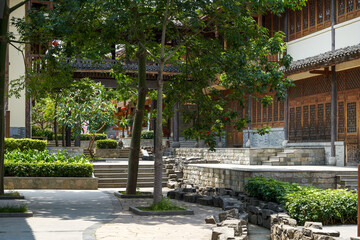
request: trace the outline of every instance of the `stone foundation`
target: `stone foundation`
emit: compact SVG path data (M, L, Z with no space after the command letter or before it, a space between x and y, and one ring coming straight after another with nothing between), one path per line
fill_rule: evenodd
M250 147L281 147L284 140L284 129L282 128L272 128L270 133L262 136L258 134L257 135L255 130L250 130ZM244 146L246 142L247 144L248 138L248 130L243 130L243 140Z
M296 169L296 167L266 167L254 166L234 167L234 165L214 164L190 164L184 166L183 173L183 178L201 187L206 187L208 186L222 188L231 188L237 191L244 191L244 186L249 178L261 176L287 182L297 183L301 186L313 186L318 188L327 189L329 188L336 189L336 175L357 175L356 170L348 169L344 169L332 170L333 167L320 167L315 168L310 166L304 167L301 169Z
M98 178L87 178L73 177L75 178L69 177L5 177L4 180L5 185L5 189L53 189L77 190L98 190Z

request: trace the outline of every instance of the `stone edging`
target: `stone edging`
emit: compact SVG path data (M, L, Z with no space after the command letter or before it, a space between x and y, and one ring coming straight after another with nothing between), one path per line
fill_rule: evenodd
M126 198L130 199L137 198L153 198L153 194L150 192L143 192L140 194L132 195L134 194L123 194L119 192L114 192L114 195L119 198Z
M27 211L23 213L19 212L7 213L0 213L0 218L15 217L33 217L33 212L31 211Z
M192 210L187 210L169 211L143 211L141 210L137 207L131 207L133 206L129 207L129 211L141 216L167 216L184 215L194 215L194 211Z
M20 195L21 196L13 196L3 195L5 196L0 196L0 200L14 200L21 199L25 199L24 196Z

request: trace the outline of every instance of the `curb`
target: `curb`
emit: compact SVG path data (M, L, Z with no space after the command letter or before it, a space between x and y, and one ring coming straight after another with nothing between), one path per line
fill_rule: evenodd
M130 211L138 215L145 216L168 216L185 215L194 215L194 211L192 210L187 210L169 211L143 211L141 210L137 207L130 207L129 210Z

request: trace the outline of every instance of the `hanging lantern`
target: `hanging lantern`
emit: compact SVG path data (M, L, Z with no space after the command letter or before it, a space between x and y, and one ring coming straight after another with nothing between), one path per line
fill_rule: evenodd
M122 112L123 111L126 111L127 108L124 106L125 107L121 107Z

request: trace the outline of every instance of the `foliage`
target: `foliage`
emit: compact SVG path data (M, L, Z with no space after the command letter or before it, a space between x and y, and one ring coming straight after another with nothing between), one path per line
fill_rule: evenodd
M150 130L150 131L145 130L141 132L141 138L144 139L154 139L154 131Z
M98 140L96 143L96 148L103 149L116 149L118 145L116 140Z
M24 139L20 139L6 138L5 141L5 150L9 151L13 151L18 149L22 151L26 150L35 149L41 151L45 150L47 145L47 142L43 140Z
M82 155L76 155L72 156L70 155L65 151L58 151L58 153L51 153L46 150L42 151L37 150L33 150L23 151L16 150L11 152L7 151L5 155L5 160L8 162L28 162L32 163L41 162L46 162L50 163L54 162L73 163L88 163L88 159Z
M162 198L161 201L156 204L153 204L148 207L141 207L140 209L144 211L176 211L185 210L185 208L177 206L175 203L171 202L171 200L167 198Z
M5 176L30 177L91 177L93 170L92 166L84 156L71 156L65 152L51 153L47 151L29 150L25 152L19 151L6 152L5 157Z
M105 140L107 139L107 135L105 134L95 134L95 140ZM81 140L89 140L91 135L93 134L81 134L80 137Z
M90 163L81 163L73 162L69 163L56 161L57 162L47 162L42 161L38 162L5 162L5 176L26 177L92 177L93 168Z
M16 191L11 191L13 190L7 192L6 191L4 195L7 196L19 197L20 195L20 193Z
M260 199L266 201L281 203L287 193L299 191L301 188L297 184L280 181L270 178L265 178L261 176L251 178L245 186L245 189L250 196L259 198Z
M344 224L356 224L357 220L357 193L343 189L335 189L337 190L330 189L326 190L309 187L303 187L300 191L289 193L285 196L285 206L290 216L296 219L301 225L306 221L310 221L321 222L325 225Z
M52 128L53 124L54 115L55 109L55 103L49 98L44 98L39 100L35 101L35 105L32 108L32 120L33 128L36 127L40 128L40 130L44 130L48 128ZM33 133L33 136L44 136L42 135L34 135Z
M307 221L321 222L325 225L342 224L352 224L356 223L357 217L357 194L354 192L342 189L331 189L325 190L312 187L301 187L295 184L279 181L270 178L256 177L249 180L249 182L244 186L250 196L258 198L262 200L275 202L285 204L285 208L291 217L296 219L300 225Z
M32 136L43 136L47 138L47 140L54 140L54 132L50 129L41 129L41 128L34 125L32 127Z
M25 205L21 205L19 206L0 206L0 213L23 213L27 211L27 206Z

